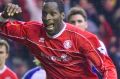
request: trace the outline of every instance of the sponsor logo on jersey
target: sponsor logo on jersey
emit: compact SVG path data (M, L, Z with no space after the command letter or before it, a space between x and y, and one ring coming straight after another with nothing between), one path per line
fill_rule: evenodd
M68 54L63 54L59 57L55 56L52 56L50 57L52 61L55 61L66 62L72 59L72 58L67 55Z
M41 37L39 40L39 42L45 43L44 42L45 40L46 39Z
M62 62L66 62L72 60L72 58L66 54L61 54L61 56L57 57L59 56L49 56L42 53L41 52L41 56L47 58L49 60L55 61L60 62L58 61Z

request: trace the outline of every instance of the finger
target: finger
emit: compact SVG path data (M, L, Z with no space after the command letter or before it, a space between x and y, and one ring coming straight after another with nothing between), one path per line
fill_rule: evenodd
M7 6L6 10L7 10L8 13L12 5L12 3L9 3Z
M20 6L16 12L17 14L22 12L22 8L21 10Z
M15 5L13 11L11 12L11 16L12 16L19 10L19 6L17 5Z
M16 5L13 4L10 9L8 14L9 16L14 15L17 8Z

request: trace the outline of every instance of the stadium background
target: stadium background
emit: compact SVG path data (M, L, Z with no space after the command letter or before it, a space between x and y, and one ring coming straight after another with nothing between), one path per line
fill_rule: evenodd
M71 7L78 6L80 6L86 10L88 17L88 28L87 30L97 35L105 44L109 55L112 59L117 69L118 74L119 78L120 79L120 0L64 0L65 7L64 5L65 11L66 16L67 14L67 13ZM28 53L29 52L26 47L22 45L11 40L8 40L8 41L10 45L10 55L6 64L7 64L8 68L9 67L16 72L19 78L21 78L26 71L36 66L34 64L32 61L33 61L33 56ZM41 21L41 9L43 1L41 0L0 0L0 11L2 12L6 4L10 2L17 4L21 6L23 11L21 15L15 17L16 20L27 21L34 20ZM11 20L14 20L12 17ZM65 20L66 22L66 19Z

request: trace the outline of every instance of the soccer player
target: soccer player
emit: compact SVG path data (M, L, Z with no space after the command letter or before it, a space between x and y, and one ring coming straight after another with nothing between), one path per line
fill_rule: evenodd
M113 64L111 60L108 56L107 51L103 42L99 40L97 41L99 42L94 42L94 38L95 38L97 37L93 34L86 31L87 27L88 27L87 20L87 15L85 11L85 10L80 7L74 7L70 9L68 13L67 20L68 22L74 25L84 31L83 35L85 35L91 42L95 47L97 49L98 49L95 45L96 43L100 43L101 47L101 48L98 50L102 52L99 52L103 54L100 54L104 56L105 54L105 57L108 57L103 59L106 60L107 60L106 65L111 66L109 65ZM95 67L92 67L94 72L96 72L99 76L100 78L101 76L96 69L93 68ZM107 62L111 62L112 63L107 63Z
M31 22L23 22L17 21L11 22L6 20L10 17L13 16L14 16L21 12L21 8L17 5L13 4L8 4L5 9L2 13L0 18L1 22L1 30L0 35L7 38L14 40L27 46L31 52L35 57L41 61L41 63L46 71L47 77L49 79L98 79L98 78L91 70L91 66L89 62L89 60L93 63L102 74L103 78L112 79L117 79L117 76L116 71L114 65L112 65L109 67L105 67L105 63L102 58L100 54L98 53L99 51L94 49L93 45L91 43L86 37L82 35L83 31L75 27L70 24L66 23L63 21L64 17L64 6L62 0L45 0L42 11L42 15L43 25L42 23L30 21ZM98 44L96 44L97 47L101 46Z
M2 39L0 39L0 79L18 79L16 74L9 68L5 65L6 59L8 58L9 54L9 46L7 42L8 41L6 41Z
M38 66L34 68L25 73L25 74L22 79L46 79L46 73L44 69L39 65L41 65L39 60L36 58L35 58L33 62Z

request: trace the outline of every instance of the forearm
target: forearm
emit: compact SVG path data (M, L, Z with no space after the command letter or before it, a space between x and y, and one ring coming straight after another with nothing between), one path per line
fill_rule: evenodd
M91 52L88 56L89 58L93 63L96 67L101 73L103 77L103 79L117 79L117 74L116 69L112 61L108 55L105 55L99 52L98 53L93 50L94 51L93 53L91 49Z
M95 50L95 49L89 41L86 41L83 45L82 43L82 47L84 51L84 54L87 58L91 60L91 61L101 73L103 77L103 79L117 79L117 75L115 67L111 60L108 56L109 55L105 55L101 53L97 50Z
M14 21L11 22L10 20L3 18L0 14L0 36L1 36L5 37L3 36L8 37L13 37L22 38L26 36L27 36L26 33L24 25L22 22L16 21L12 22Z
M103 74L103 79L117 79L117 72L115 66L112 61L110 57L107 55L100 54L103 60L104 66L104 70L105 70Z

